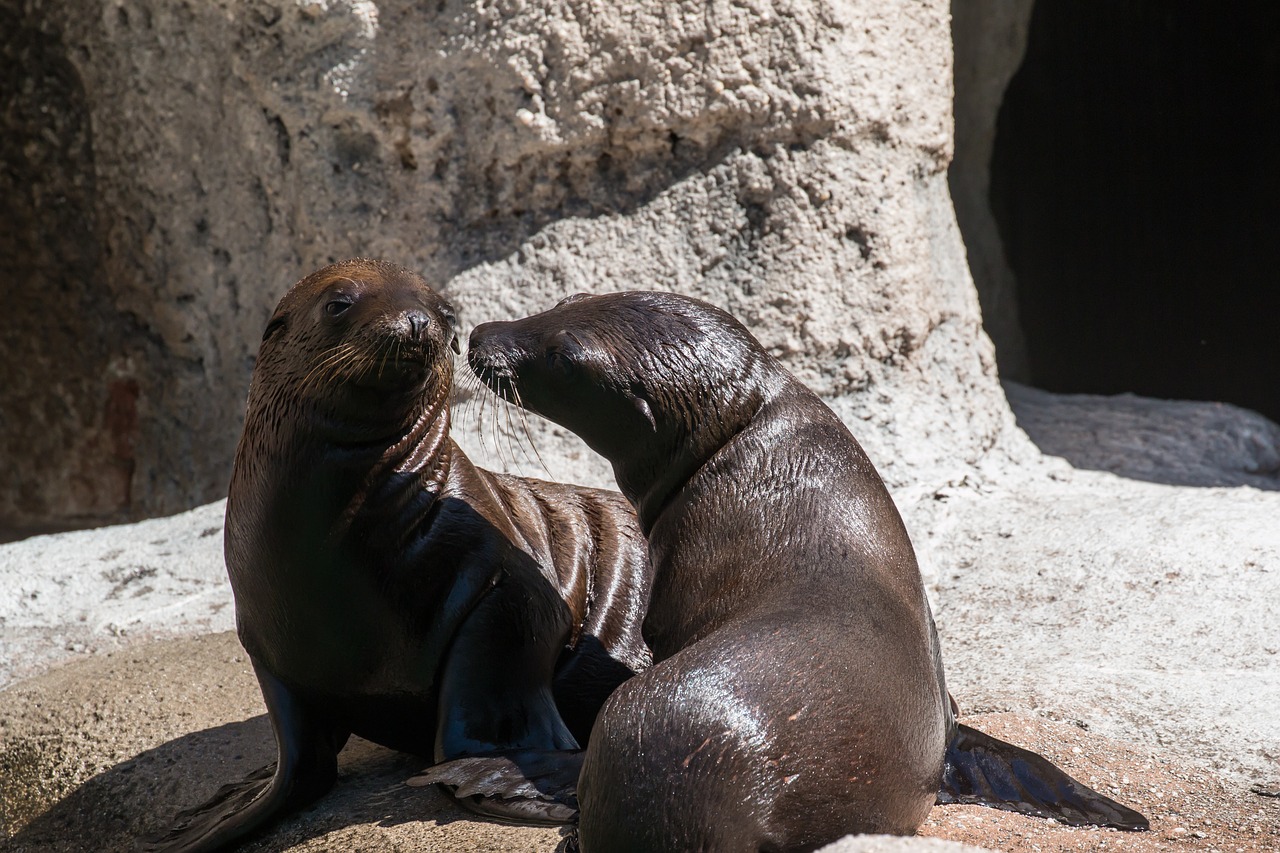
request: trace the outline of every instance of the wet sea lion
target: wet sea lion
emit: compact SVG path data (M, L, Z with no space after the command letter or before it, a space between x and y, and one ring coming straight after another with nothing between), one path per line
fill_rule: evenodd
M652 572L632 508L616 493L494 473L475 467L449 437L452 351L458 351L454 311L419 275L385 262L353 260L326 267L299 281L283 297L265 330L249 393L243 434L236 454L225 518L225 558L235 597L238 632L260 682L280 754L276 765L219 791L211 801L185 814L147 850L204 851L225 847L274 817L314 800L334 785L337 753L351 734L435 760L478 754L502 756L506 768L461 799L464 805L489 815L518 821L556 823L573 813L565 804L536 790L544 771L554 783L558 767L542 768L540 754L579 748L607 694L651 659L639 632Z
M827 406L772 358L734 317L702 301L671 294L637 293L569 297L551 310L519 321L482 324L471 335L468 363L496 393L563 425L611 462L620 489L637 509L656 574L643 632L654 653L654 666L621 686L602 709L578 779L579 839L582 851L809 851L851 833L913 833L937 802L974 802L1082 823L1138 829L1148 826L1143 816L1083 786L1042 757L957 723L946 688L939 644L909 537L886 488L856 440ZM449 765L433 771L447 779Z

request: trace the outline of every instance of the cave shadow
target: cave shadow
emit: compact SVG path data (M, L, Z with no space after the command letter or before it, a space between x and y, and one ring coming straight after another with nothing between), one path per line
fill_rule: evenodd
M275 759L275 749L269 722L265 714L243 721L224 724L178 737L123 761L82 783L8 839L4 848L37 853L80 853L91 838L94 851L133 853L138 839L156 836L169 826L178 811L205 802L221 784L238 780ZM339 777L333 789L302 810L280 818L236 847L237 851L265 853L291 846L358 823L392 826L410 822L431 821L441 825L460 820L484 820L458 806L437 787L413 788L403 783L430 763L427 759L378 746L355 736L339 755Z
M1230 402L1280 422L1280 359L1274 330L1280 311L1280 242L1274 238L1280 223L1280 112L1275 109L1280 76L1280 5L1254 0L1233 5L1229 16L1210 4L1190 3L1036 0L1030 16L1025 55L1001 100L991 156L989 202L1016 286L1016 302L1033 383L1050 391Z
M1168 485L1198 487L1250 487L1280 492L1280 426L1258 413L1229 404L1182 400L1161 400L1129 394L1105 395L1053 393L1006 380L1002 384L1018 425L1044 454L1062 458L1076 468L1108 472L1124 478Z

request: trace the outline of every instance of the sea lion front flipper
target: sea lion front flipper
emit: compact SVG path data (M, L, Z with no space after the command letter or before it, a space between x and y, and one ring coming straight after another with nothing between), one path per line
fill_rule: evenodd
M1149 822L1143 815L1081 784L1042 756L999 740L965 725L957 724L956 732L946 750L942 783L936 799L937 804L975 804L1049 818L1074 826L1096 825L1128 830L1148 830Z
M337 776L337 753L347 737L324 726L285 685L254 661L254 666L268 711L278 750L277 761L252 773L243 780L222 786L210 800L196 807L178 813L172 826L160 835L140 842L137 848L144 853L206 853L226 847L262 826L271 818L295 809L317 798L331 788Z
M576 817L578 808L576 786L583 759L582 750L514 750L452 759L433 766L406 781L410 786L445 785L459 803L472 810L488 816L525 823L556 824L568 823Z
M487 816L524 823L564 823L576 813L576 779L581 764L580 747L560 715L551 690L555 664L570 632L566 606L525 557L517 557L505 566L509 582L497 584L472 611L453 639L440 679L435 756L437 763L416 784L443 783L464 807Z

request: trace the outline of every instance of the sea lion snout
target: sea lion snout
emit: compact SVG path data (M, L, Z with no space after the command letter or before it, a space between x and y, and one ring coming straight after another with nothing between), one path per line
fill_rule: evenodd
M445 318L438 315L433 317L431 312L423 308L414 307L402 310L399 314L392 314L386 317L381 331L388 336L394 338L398 344L422 351L443 350L452 337L456 348L456 337Z
M329 265L296 283L282 299L263 339L272 357L294 362L308 379L300 385L303 391L334 404L342 387L353 388L361 396L356 407L368 410L368 393L394 396L397 401L410 400L451 382L453 364L447 349L459 354L456 313L449 302L413 271L383 262L357 258Z
M467 356L468 365L476 376L495 393L508 401L512 400L511 389L515 380L518 366L527 356L512 334L514 323L496 321L480 324L473 329L469 338Z

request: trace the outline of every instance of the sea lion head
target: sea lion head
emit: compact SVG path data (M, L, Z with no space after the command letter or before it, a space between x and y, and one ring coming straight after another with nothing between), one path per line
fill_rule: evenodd
M569 297L547 311L520 320L480 324L471 334L467 361L475 373L500 396L568 428L613 464L620 487L633 501L658 478L677 477L703 462L749 421L776 386L774 363L737 319L706 302L678 294L636 291L593 296L582 294Z
M248 420L258 408L280 419L286 411L305 410L312 420L337 429L349 428L357 440L370 431L402 425L425 406L435 404L448 393L452 380L452 352L459 352L454 309L418 275L399 266L376 260L352 259L327 266L298 281L281 299L263 334L250 395Z

